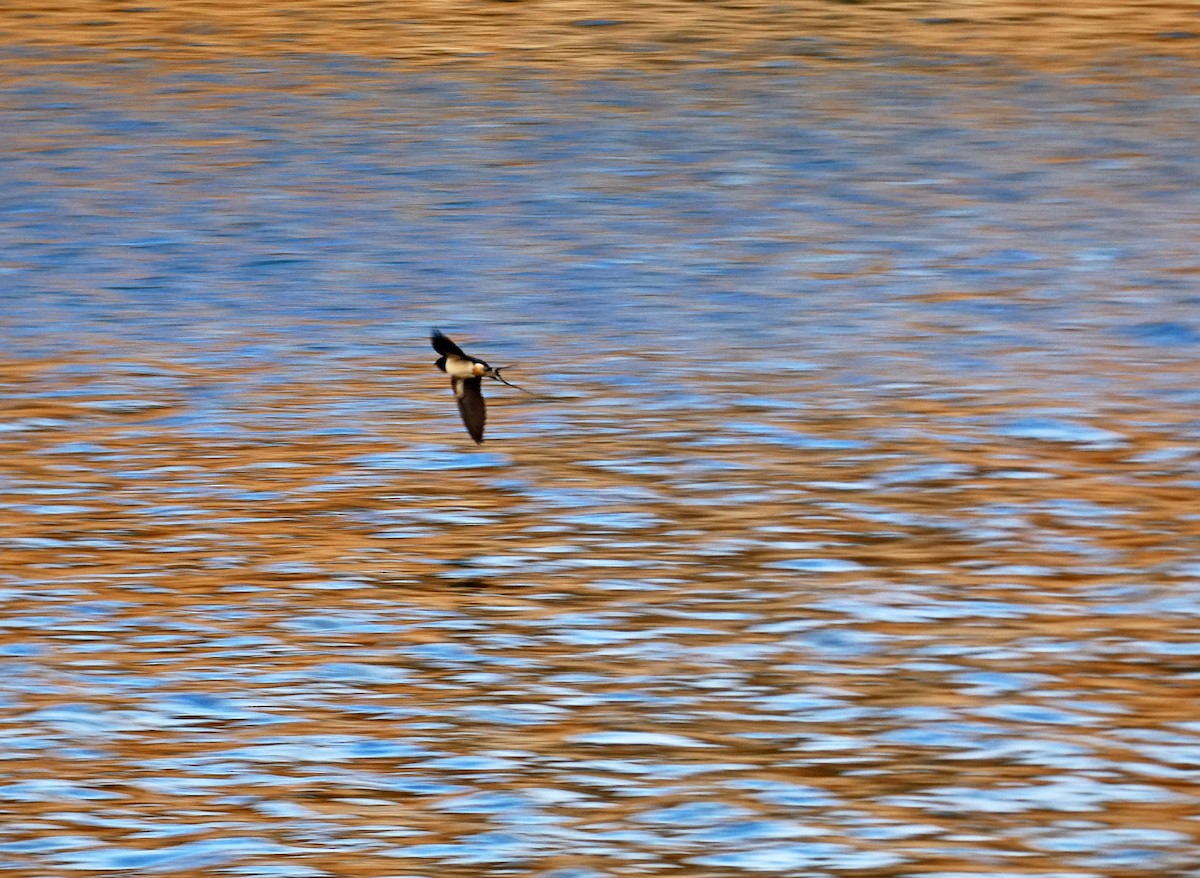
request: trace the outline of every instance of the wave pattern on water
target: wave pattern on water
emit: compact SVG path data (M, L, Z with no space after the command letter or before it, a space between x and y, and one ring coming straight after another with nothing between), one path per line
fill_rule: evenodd
M0 420L0 674L0 870L304 876L774 874L1160 876L1195 869L1200 725L1194 714L1200 593L1196 365L1194 86L1185 78L1141 84L929 74L881 65L822 76L705 72L655 79L485 82L342 62L187 69L16 65L4 86L3 163L4 400ZM492 387L488 445L472 446L424 336L435 323L491 362L515 361L532 396Z

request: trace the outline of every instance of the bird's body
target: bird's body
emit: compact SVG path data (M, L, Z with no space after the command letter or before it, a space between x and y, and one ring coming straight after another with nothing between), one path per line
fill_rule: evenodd
M509 384L500 376L500 367L494 368L484 361L467 355L449 338L436 329L431 333L431 342L435 351L441 355L435 363L436 367L449 375L461 416L469 434L477 444L482 444L486 417L486 406L481 392L482 380L485 376Z

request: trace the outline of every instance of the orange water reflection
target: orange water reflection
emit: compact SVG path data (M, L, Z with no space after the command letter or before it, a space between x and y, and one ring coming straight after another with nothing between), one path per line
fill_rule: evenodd
M985 4L797 2L745 3L634 2L614 6L576 0L546 0L534 3L476 2L349 2L308 4L274 1L249 6L216 0L152 5L89 1L72 3L11 3L6 6L6 43L25 46L94 48L125 53L150 51L189 58L327 53L432 63L567 65L573 69L639 68L702 61L736 64L790 61L862 63L881 49L914 53L916 57L1017 60L1035 67L1088 67L1103 59L1126 63L1132 58L1150 56L1194 57L1193 43L1200 30L1192 3L1066 3L1006 2Z
M1161 876L1187 873L1196 863L1196 620L1200 612L1194 231L1196 160L1187 119L1195 83L1185 77L1100 84L1009 72L916 73L882 53L830 75L705 73L619 82L553 74L517 81L380 66L361 57L269 60L286 25L294 50L383 55L389 26L329 29L338 6L238 13L200 6L98 12L95 25L40 6L25 20L59 48L8 67L3 187L5 348L0 358L0 727L0 870L39 876L63 871L306 876L748 874ZM413 10L414 57L458 57L465 45L533 61L588 45L590 63L611 64L615 23L498 33L497 17L558 15L563 6L453 7L445 20ZM425 336L434 322L492 362L516 361L532 396L494 387L486 446L467 439ZM189 54L257 52L235 64L113 63L62 45L123 46L149 22ZM670 44L681 57L725 17L764 22L758 6L723 6ZM876 20L870 5L781 10ZM664 41L664 19L638 12L639 40ZM731 49L768 61L779 49L766 38ZM954 22L909 27L911 34L965 32ZM1166 27L1175 7L1152 7L1145 27ZM691 21L696 7L653 7Z

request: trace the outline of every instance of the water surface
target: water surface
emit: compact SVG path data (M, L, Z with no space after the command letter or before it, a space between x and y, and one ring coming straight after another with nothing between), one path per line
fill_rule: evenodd
M1197 91L1186 68L1151 79L1058 77L1003 68L931 68L892 57L845 68L693 69L659 76L470 75L324 57L189 66L13 55L4 81L0 184L4 323L0 567L0 868L18 875L142 873L267 876L600 875L1163 876L1196 869L1200 578L1196 149ZM469 442L425 336L435 324L532 391L491 388L488 443Z

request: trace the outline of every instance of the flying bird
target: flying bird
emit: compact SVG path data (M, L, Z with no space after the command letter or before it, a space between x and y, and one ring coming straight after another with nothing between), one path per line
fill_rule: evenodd
M448 337L435 328L430 337L433 348L440 356L435 364L437 368L449 375L461 416L468 433L477 444L482 444L486 417L486 407L481 390L482 378L487 377L518 389L523 389L505 380L500 374L503 367L492 367L484 361L467 355Z

